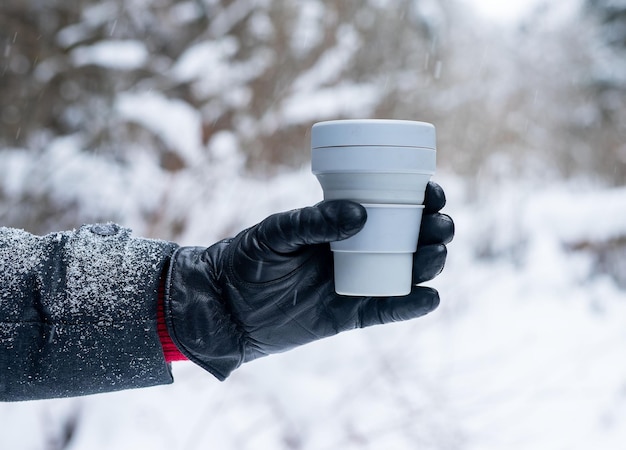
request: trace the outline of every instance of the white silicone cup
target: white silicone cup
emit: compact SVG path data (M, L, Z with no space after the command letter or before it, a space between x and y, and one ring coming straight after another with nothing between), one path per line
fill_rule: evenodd
M436 167L436 133L433 124L412 121L367 119L363 120L343 120L315 123L311 133L312 170L321 184L325 199L350 199L362 203L368 211L368 219L363 230L352 238L331 244L335 263L335 289L338 294L360 296L401 296L410 293L412 281L412 263L419 233L425 188Z
M413 146L361 146L341 146L312 148L311 158L312 172L316 174L321 173L351 172L404 173L421 173L434 174L436 167L436 149Z
M414 253L416 249L419 233L422 214L424 205L363 204L367 212L367 219L365 225L356 235L344 240L331 243L331 250L368 253Z
M413 254L416 250L424 205L380 205L364 204L368 215L366 223L361 231L348 239L331 243L334 259L335 291L341 295L360 296L401 296L410 293L412 284Z
M367 253L345 252L334 252L334 262L335 290L338 294L348 296L387 297L408 295L411 290L413 253Z
M436 153L435 149L416 147L370 146L342 146L317 148L312 149L312 171L316 176L323 190L325 199L350 199L364 203L395 204L422 204L427 183L435 172L436 160Z
M400 146L411 147L436 148L436 130L432 124L423 122L403 120L373 119L357 119L355 120L340 120L319 122L313 125L311 135L311 148L343 146Z

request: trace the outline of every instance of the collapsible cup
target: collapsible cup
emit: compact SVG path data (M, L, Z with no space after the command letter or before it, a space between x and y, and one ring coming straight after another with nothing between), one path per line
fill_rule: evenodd
M413 254L416 250L426 185L434 173L436 164L436 138L434 125L412 121L370 119L372 120L342 120L316 123L312 129L311 145L312 151L312 170L322 186L325 200L348 199L360 202L366 208L368 215L367 222L361 231L347 240L331 243L334 259L335 291L343 295L366 296L405 296L411 291Z

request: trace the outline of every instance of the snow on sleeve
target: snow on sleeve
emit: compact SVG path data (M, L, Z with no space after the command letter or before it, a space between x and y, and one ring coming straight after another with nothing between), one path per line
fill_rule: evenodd
M145 297L156 297L156 287L163 261L172 245L161 241L131 238L130 230L111 223L98 225L86 225L70 236L65 251L67 282L65 301L50 305L51 311L59 317L72 317L75 313L80 317L89 317L99 323L112 323L124 320L149 319L149 310L146 306Z

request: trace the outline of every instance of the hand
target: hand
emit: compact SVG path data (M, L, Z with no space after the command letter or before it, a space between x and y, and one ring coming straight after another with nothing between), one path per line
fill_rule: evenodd
M166 321L172 339L186 356L222 380L243 363L267 355L284 351L347 330L415 318L433 311L439 304L438 292L431 288L414 286L408 296L383 298L339 296L334 290L332 254L328 243L347 238L357 233L366 222L366 211L360 204L346 200L323 201L315 206L273 215L232 239L221 241L206 249L190 247L181 248L173 256L168 279L165 306ZM414 257L414 284L433 279L442 271L446 257L446 244L453 239L454 225L451 218L438 212L446 204L443 190L436 183L429 183L425 197L425 206L418 247Z

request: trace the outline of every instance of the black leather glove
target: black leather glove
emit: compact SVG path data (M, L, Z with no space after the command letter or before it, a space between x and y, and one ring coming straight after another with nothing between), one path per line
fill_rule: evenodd
M233 238L219 242L208 248L182 247L173 255L167 282L165 314L169 332L173 340L183 354L222 380L243 363L269 354L276 353L347 330L419 317L435 309L439 303L438 293L434 289L414 286L409 296L383 298L339 296L334 290L332 254L328 242L344 239L358 232L366 222L366 211L360 204L346 200L323 201L315 206L273 215ZM452 240L454 228L451 218L438 212L445 204L444 192L436 183L428 183L418 248L414 258L414 284L434 278L443 268L446 257L446 244Z

